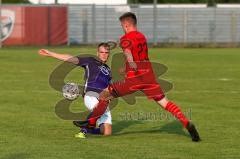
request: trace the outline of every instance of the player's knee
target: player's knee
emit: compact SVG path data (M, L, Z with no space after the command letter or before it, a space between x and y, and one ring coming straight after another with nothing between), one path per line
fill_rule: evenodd
M106 98L104 94L102 93L100 93L99 98L99 100L106 100Z
M112 126L109 124L107 124L104 130L104 131L103 135L106 136L108 136L112 134Z
M105 130L103 134L104 136L108 136L112 135L112 131L110 130L106 131Z
M106 124L101 125L100 128L101 131L104 136L108 136L112 134L112 125L110 124L104 123Z
M108 89L104 89L99 95L99 99L104 100L105 100L109 97L110 93L109 94Z
M168 105L166 104L170 101L165 97L160 100L156 102L162 107L164 108Z
M109 96L112 96L114 98L119 97L118 93L116 91L113 86L113 85L110 84L107 89L109 94L111 95Z

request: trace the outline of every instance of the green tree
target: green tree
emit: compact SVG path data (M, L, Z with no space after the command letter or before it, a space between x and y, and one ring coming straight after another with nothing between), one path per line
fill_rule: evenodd
M216 7L216 1L214 0L208 0L207 6L210 7Z
M208 6L215 6L217 2L218 3L240 3L240 0L158 0L156 1L160 4L168 3L177 4L190 3L188 4L203 3L208 4ZM154 0L128 0L128 4L153 4Z
M5 2L5 4L10 3L8 4L13 3L31 3L27 0L2 0L3 5Z

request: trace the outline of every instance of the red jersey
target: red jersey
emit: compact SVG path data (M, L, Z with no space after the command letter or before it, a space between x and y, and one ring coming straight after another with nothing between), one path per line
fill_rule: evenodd
M125 79L122 81L118 81L113 83L109 85L108 89L113 96L116 97L123 96L129 94L130 94L139 90L143 92L144 94L150 98L155 100L158 101L164 98L164 94L159 84L157 83L155 75L148 57L148 50L147 41L144 35L140 32L136 31L133 31L121 37L120 42L120 44L122 48L124 53L126 53L126 54L131 52L134 61L137 65L137 70L133 70L133 69L129 67L129 63L126 60L126 72Z
M132 55L135 62L144 61L149 61L148 54L148 50L147 41L144 35L140 32L136 31L133 31L126 34L120 38L120 44L123 50L124 53L126 49L132 50L131 51Z

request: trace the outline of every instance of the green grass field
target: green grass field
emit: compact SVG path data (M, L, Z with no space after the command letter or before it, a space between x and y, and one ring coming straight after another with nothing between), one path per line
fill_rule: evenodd
M137 99L137 103L132 106L128 105L121 99L118 106L112 111L113 119L113 135L109 137L104 137L91 135L86 139L78 139L74 138L74 134L78 132L77 128L73 126L71 121L63 120L56 116L54 109L55 103L63 98L61 94L50 87L48 81L50 73L62 62L50 58L40 57L37 53L38 48L4 48L0 50L0 84L1 84L0 95L0 159L91 159L95 158L110 159L121 159L125 158L132 159L153 159L157 158L164 159L236 159L240 158L240 123L239 116L240 110L239 106L240 82L240 49L183 49L179 48L173 49L150 49L150 57L153 61L162 63L168 67L168 71L161 77L175 84L174 88L167 93L168 98L180 105L184 112L191 110L191 118L198 128L202 139L201 143L193 143L187 133L176 120L126 120L121 117L129 112L133 114L138 112L151 113L165 113L154 102L142 97ZM61 47L49 49L57 52L77 54L86 53L95 53L95 48ZM73 81L82 81L82 70L74 70L66 80ZM72 106L72 110L83 110L82 98Z

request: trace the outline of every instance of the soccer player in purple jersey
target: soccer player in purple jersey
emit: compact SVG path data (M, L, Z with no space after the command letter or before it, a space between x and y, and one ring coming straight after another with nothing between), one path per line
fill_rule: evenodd
M99 93L108 86L111 80L111 73L110 69L106 63L108 59L110 52L110 47L108 43L99 43L97 51L97 55L98 59L97 59L93 57L76 57L71 55L65 54L61 54L53 52L43 49L39 50L39 54L43 56L55 58L60 60L69 62L82 67L85 69L85 76L84 99L84 103L88 110L92 111L98 103L99 101L98 102ZM100 127L98 128L93 128L85 127L80 124L79 125L77 120L72 122L77 126L81 127L80 133L76 134L75 137L81 138L85 138L86 134L89 133L98 134L102 134L106 136L111 135L112 131L112 121L111 114L109 108L105 111L105 112L96 122L96 124Z
M100 93L99 102L97 106L96 106L88 120L89 124L100 116L104 113L108 105L110 99L120 97L139 91L143 92L148 98L153 100L164 109L169 112L179 120L188 131L192 139L192 141L197 142L201 140L198 132L195 126L183 113L178 105L171 101L167 99L161 87L157 82L151 63L148 57L148 51L147 40L143 33L139 32L137 28L137 18L135 14L131 12L128 12L119 17L122 28L125 33L120 40L120 45L122 48L126 60L126 69L125 71L126 75L124 80L111 83L104 91Z

